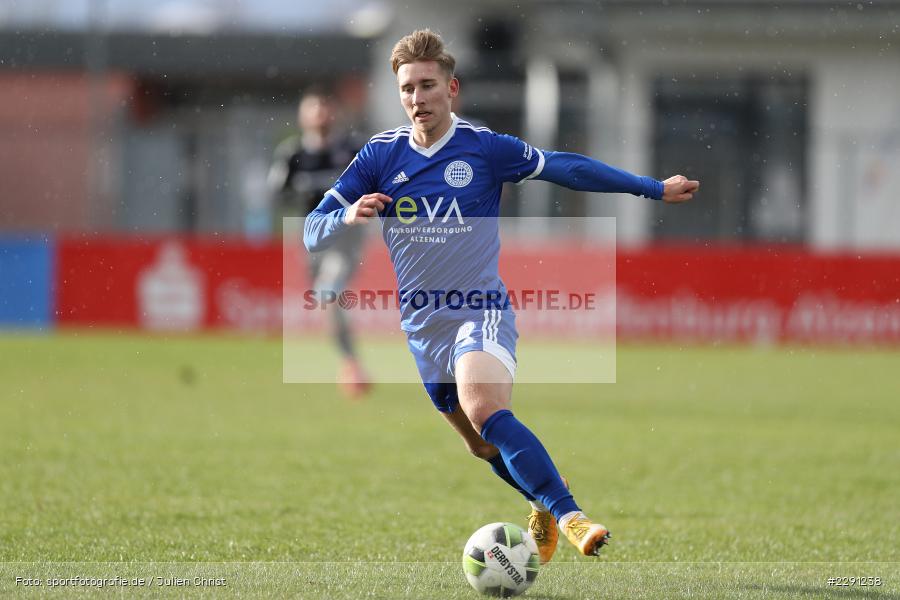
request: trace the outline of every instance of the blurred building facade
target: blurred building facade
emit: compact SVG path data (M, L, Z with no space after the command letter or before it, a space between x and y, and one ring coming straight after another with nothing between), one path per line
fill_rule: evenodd
M0 32L0 55L4 56L0 77L0 228L26 231L153 232L271 236L274 212L269 204L266 176L273 149L279 140L296 130L296 104L301 88L314 84L331 87L346 100L351 126L363 116L369 54L364 41L345 35L285 35L236 33L163 35L135 32L113 33L97 38L90 32L54 31Z
M6 30L0 34L0 226L9 230L168 231L235 234L252 232L266 206L264 174L273 147L293 128L296 93L306 85L325 82L346 92L355 126L370 134L405 122L387 59L394 41L414 28L428 26L442 33L457 58L464 91L459 112L541 147L585 153L636 172L660 177L677 172L702 179L702 193L691 206L668 207L627 196L604 200L537 182L508 190L503 214L529 216L617 216L619 242L635 246L655 241L793 243L819 248L900 249L900 135L899 2L890 1L850 3L813 0L780 2L610 0L603 2L524 0L514 5L498 0L461 1L454 3L356 3L353 27L332 31L239 31L239 27L202 33Z
M392 42L412 28L427 26L440 30L457 56L468 110L496 129L520 134L536 146L583 152L639 173L661 177L678 172L702 180L701 195L689 206L667 207L622 196L612 203L540 184L528 184L520 214L616 215L620 243L639 244L654 240L780 242L807 244L816 248L900 248L900 124L900 2L851 3L812 0L782 2L609 0L602 2L481 1L430 4L428 19L396 2L396 18L376 50L376 122L382 128L400 120L400 111L389 104L397 97L386 61Z

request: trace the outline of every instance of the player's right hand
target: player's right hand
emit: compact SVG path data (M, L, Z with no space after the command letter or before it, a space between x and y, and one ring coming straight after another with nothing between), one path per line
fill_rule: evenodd
M378 213L383 211L388 203L392 202L391 198L381 193L365 194L348 208L343 219L344 223L350 225L362 224L367 223L370 219L375 217Z

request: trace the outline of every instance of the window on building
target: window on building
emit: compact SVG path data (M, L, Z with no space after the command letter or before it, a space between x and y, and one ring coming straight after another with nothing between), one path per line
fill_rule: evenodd
M660 205L654 207L652 232L655 239L764 241L769 242L804 242L807 207L805 196L807 97L807 84L802 78L779 79L768 77L745 76L728 80L718 78L682 80L678 78L659 78L655 83L655 172L659 174L679 173L701 180L701 193L694 202L676 208Z

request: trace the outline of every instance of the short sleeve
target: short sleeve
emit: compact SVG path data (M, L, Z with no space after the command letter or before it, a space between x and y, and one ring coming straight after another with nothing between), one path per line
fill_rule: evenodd
M497 179L503 182L512 182L519 183L537 176L541 173L544 165L544 157L542 152L514 136L493 133L490 146L491 158Z
M332 196L345 207L350 206L363 195L378 191L376 173L375 156L370 142L362 148L326 194Z

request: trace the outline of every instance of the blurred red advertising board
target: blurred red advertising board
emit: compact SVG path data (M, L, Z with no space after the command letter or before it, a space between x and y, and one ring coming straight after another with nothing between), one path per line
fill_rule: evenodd
M61 239L58 246L57 275L57 321L62 325L93 325L142 329L152 331L191 331L220 328L244 331L273 331L281 328L281 246L236 240L169 238L140 239L128 238L85 237Z
M775 342L900 344L900 255L821 254L790 247L680 247L660 247L618 253L617 318L620 338L699 342Z
M620 340L720 343L845 343L889 345L900 344L900 255L815 254L798 248L658 247L626 251L546 242L535 244L504 244L500 265L502 278L520 306L517 324L522 332L566 337L610 334L614 322ZM171 238L150 239L87 237L63 239L59 241L56 286L57 321L62 325L136 328L151 331L192 331L214 329L276 333L285 325L300 332L323 328L321 311L305 309L304 296L310 289L303 250L298 244L256 243L239 240ZM383 244L375 238L368 247L364 264L348 289L352 303L351 318L362 331L394 332L400 323L395 298L384 310L366 312L358 301L364 294L396 294L396 282Z

